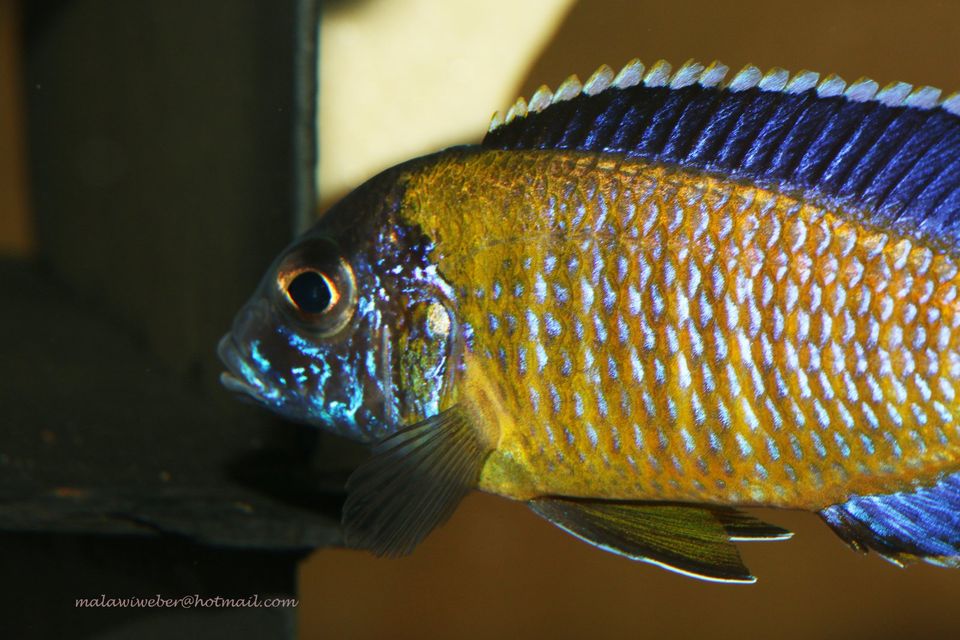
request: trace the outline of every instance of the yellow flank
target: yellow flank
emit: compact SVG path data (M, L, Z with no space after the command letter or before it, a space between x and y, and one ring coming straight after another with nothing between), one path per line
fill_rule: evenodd
M831 209L761 188L628 159L575 152L466 151L444 155L410 173L402 215L436 241L433 258L456 291L457 317L473 330L460 398L490 409L484 427L498 442L483 471L480 488L519 499L546 494L617 499L673 500L818 509L856 494L887 493L931 481L941 473L960 469L957 390L960 380L960 316L957 312L958 262L953 251L917 234L867 226L857 212ZM473 388L484 388L485 397L469 398Z

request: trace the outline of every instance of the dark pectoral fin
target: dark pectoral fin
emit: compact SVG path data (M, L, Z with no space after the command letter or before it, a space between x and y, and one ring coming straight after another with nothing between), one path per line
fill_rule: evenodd
M732 539L772 539L789 535L786 531L726 508L714 509L706 507L656 503L635 503L579 500L558 498L540 498L528 503L536 513L577 537L606 550L637 560L649 562L680 573L712 581L751 583L756 580L743 564Z
M458 407L454 406L438 415L393 434L375 445L371 458L357 469L347 482L348 495L342 517L348 545L371 549L377 555L398 556L407 554L435 528L450 517L463 497L476 486L487 452L475 430Z

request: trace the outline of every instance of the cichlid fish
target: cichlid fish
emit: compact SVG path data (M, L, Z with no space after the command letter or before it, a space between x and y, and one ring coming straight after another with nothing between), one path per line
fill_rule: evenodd
M711 581L753 582L733 542L786 538L790 533L737 510L755 506L813 510L849 545L902 565L918 559L942 566L960 566L960 94L941 100L938 89L843 79L748 66L725 82L727 67L689 62L674 72L662 60L648 70L636 59L616 74L604 65L583 85L572 75L553 92L545 86L495 119L481 145L452 148L390 168L355 190L280 255L219 346L225 385L290 418L372 445L372 457L350 477L343 519L348 542L387 555L407 554L475 488L526 502L538 515L597 547Z

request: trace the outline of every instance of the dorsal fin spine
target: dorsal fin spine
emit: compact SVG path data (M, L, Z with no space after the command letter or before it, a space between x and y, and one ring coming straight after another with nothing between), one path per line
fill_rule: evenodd
M957 187L949 183L943 179L943 174L938 175L932 175L928 181L918 190L915 198L921 207L932 205L938 201L942 201L948 198L951 190L955 190L960 191ZM960 156L952 162L944 173L957 173L960 169Z
M658 60L648 71L642 82L649 87L656 87L667 86L671 77L672 66L666 60Z
M933 145L923 150L917 157L916 161L903 175L900 180L888 193L888 197L892 197L896 200L902 193L909 193L909 205L908 209L923 205L917 198L939 177L957 175L955 169L951 170L955 162L942 171L937 165L937 160L953 158L955 160L960 157L960 132L955 131L950 134L944 135Z
M771 95L769 109L764 117L765 125L756 133L743 162L746 168L752 165L769 164L769 158L778 154L783 146L786 138L794 129L797 122L804 114L808 105L806 101L794 99L779 99L780 96L789 96L783 90ZM788 173L790 168L784 165L783 172Z
M505 117L504 123L508 124L518 117L524 117L527 113L527 105L525 100L521 95L517 100L509 109Z
M729 67L715 60L703 70L699 81L700 85L706 88L714 87L722 83L729 71Z
M802 70L797 72L784 89L786 93L795 94L804 92L814 88L819 80L819 73L806 70Z
M925 110L933 108L936 106L941 94L941 90L934 87L926 86L915 88L903 103L907 106Z
M747 65L733 77L729 83L725 88L733 92L740 92L753 88L759 83L763 76L759 68L752 65Z
M872 149L883 134L884 126L891 120L891 112L877 108L877 102L860 103L850 119L858 121L852 132L838 145L831 161L825 165L820 178L824 184L836 185L837 194L856 193L861 186L861 178L869 173L861 170L863 161L875 156L882 162L887 161L882 155L866 153Z
M795 175L803 156L802 144L798 144L798 140L807 141L814 133L815 127L807 125L812 115L811 110L816 106L816 100L810 90L816 83L816 77L810 87L805 91L790 94L798 103L798 111L792 125L786 133L780 140L776 150L772 154L772 160L778 168L778 176L782 179Z
M893 107L900 106L906 99L913 89L912 85L902 82L897 82L886 85L882 90L878 92L876 97L877 101L886 106Z
M688 60L674 73L669 85L671 89L678 89L695 84L700 78L705 66L692 60Z
M691 59L673 73L668 62L659 59L644 75L645 66L636 57L624 65L617 74L608 65L601 65L584 84L573 73L552 93L547 85L541 85L528 102L518 99L504 117L495 113L488 128L489 132L530 113L537 113L556 103L573 99L579 95L593 96L612 88L625 89L642 84L649 87L668 87L675 90L698 84L705 88L721 87L735 93L755 88L768 93L799 94L814 88L820 98L843 97L852 102L876 102L891 107L906 106L924 110L938 108L960 116L960 91L940 100L941 90L929 86L917 87L901 82L891 83L878 90L879 84L868 78L861 78L848 86L841 77L831 74L818 82L820 74L803 69L792 76L786 70L775 67L764 73L752 65L747 65L724 85L723 81L730 69L717 61L705 66Z
M851 140L854 134L838 135L838 131L842 132L847 131L851 122L862 121L864 112L872 107L858 103L855 110L843 108L845 104L852 103L843 101L843 91L846 85L845 81L835 75L825 79L819 87L827 83L826 98L811 107L816 110L814 121L822 123L810 133L810 141L797 163L794 175L806 185L813 185L828 179L828 173L833 163L837 161L838 151ZM823 97L818 91L818 96Z
M686 126L693 126L701 130L701 134L686 140L682 140L672 132L665 147L665 153L677 162L682 158L688 158L695 154L698 146L702 152L703 145L707 142L704 137L707 132L703 130L702 123L714 116L715 110L718 103L716 91L705 90L700 93L694 104L690 105L680 116L674 125L674 132ZM703 89L710 89L708 86Z
M789 72L784 69L775 67L767 72L762 78L758 84L758 88L763 91L776 92L781 92L785 87L789 79Z
M638 58L634 58L627 63L616 76L613 82L614 86L621 89L625 89L639 84L642 80L645 67Z
M491 120L488 128L488 132L492 132L498 128L502 125L504 121L503 116L500 111L495 111L491 118Z
M553 97L552 102L555 103L571 99L579 95L582 88L581 82L576 74L572 74L559 85Z
M595 95L607 89L611 84L614 78L614 72L610 67L604 64L599 67L590 77L583 87L582 93L589 96Z
M867 198L876 203L881 215L888 215L888 211L885 206L889 199L889 195L894 191L905 175L909 174L922 155L921 150L917 147L923 143L916 140L922 133L922 127L915 117L908 129L908 133L899 140L899 144L895 146L877 171L877 176L867 189Z
M544 109L550 105L554 94L546 84L540 86L530 99L528 106L528 112L538 112Z
M849 85L844 94L844 97L853 102L865 102L873 99L879 89L879 85L875 81L865 78L861 78Z
M817 87L818 96L822 98L828 98L842 95L847 83L840 77L834 74L831 74L823 79Z
M959 91L952 94L945 99L941 105L943 109L955 115L960 116L960 91Z

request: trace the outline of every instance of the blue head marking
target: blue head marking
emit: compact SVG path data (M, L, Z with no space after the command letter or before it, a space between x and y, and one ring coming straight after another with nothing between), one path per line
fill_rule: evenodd
M451 354L462 349L452 305L453 292L429 258L434 244L417 229L392 222L399 205L382 191L365 193L362 188L332 209L315 228L285 250L270 268L252 298L235 319L231 333L222 340L218 351L228 370L222 378L228 388L251 396L285 418L312 425L355 440L368 441L377 439L408 423L438 412L451 370L458 370L459 358L451 368ZM446 309L449 322L440 321L436 309ZM430 326L446 328L440 336L431 331ZM467 326L462 333L468 341L471 331Z
M236 317L231 333L220 343L220 355L229 370L223 379L228 388L248 394L287 419L307 423L352 439L368 440L381 434L384 424L381 383L386 377L379 367L381 308L377 301L359 294L360 287L375 291L381 290L379 279L365 268L365 261L356 256L349 263L333 242L325 239L308 237L290 247L266 275L251 300ZM305 273L311 274L306 280L299 277ZM289 286L299 278L298 287Z

